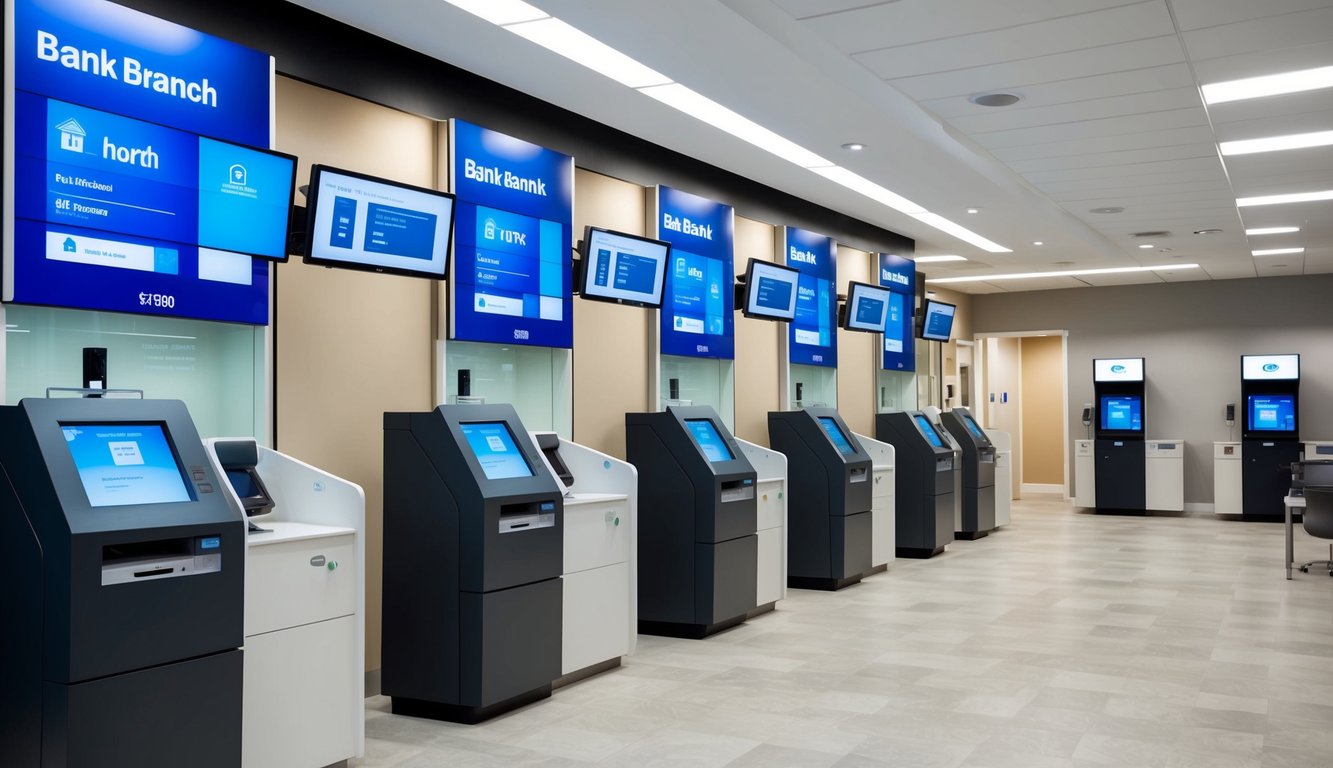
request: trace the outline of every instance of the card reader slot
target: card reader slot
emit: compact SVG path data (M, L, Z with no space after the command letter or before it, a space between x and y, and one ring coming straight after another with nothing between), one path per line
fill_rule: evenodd
M724 503L747 500L755 498L755 488L753 479L746 478L732 481L721 481L720 486L720 501Z
M868 478L869 474L867 468L863 467L855 467L850 469L849 476L849 483L858 483L865 482Z
M193 540L189 538L129 542L103 546L103 567L118 565L133 561L137 561L176 558L193 554Z
M174 573L176 569L171 567L164 567L141 571L137 571L133 572L133 578L144 578L165 575Z
M550 500L533 502L502 505L500 509L498 528L500 534L552 527L555 525L555 502Z

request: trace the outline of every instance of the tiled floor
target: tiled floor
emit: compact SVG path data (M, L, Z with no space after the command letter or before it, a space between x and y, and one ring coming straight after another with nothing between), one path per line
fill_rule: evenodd
M888 572L837 593L792 590L776 611L702 642L641 636L637 652L617 670L559 690L550 699L475 727L392 716L383 697L368 700L367 757L353 765L404 768L487 765L914 766L937 768L1048 768L1110 766L1157 768L1327 768L1333 765L1333 579L1321 572L1284 580L1281 525L1214 520L1211 516L1149 518L1086 515L1057 500L1016 503L1013 523L985 540L952 543L945 554L927 561L895 561ZM1327 547L1297 531L1297 556L1304 561L1327 553Z

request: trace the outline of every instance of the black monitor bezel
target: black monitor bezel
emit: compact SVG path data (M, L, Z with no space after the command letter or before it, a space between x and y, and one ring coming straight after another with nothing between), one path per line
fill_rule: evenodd
M953 338L953 328L957 318L957 304L927 298L922 309L921 321L917 336L922 340L946 343ZM952 308L954 312L950 318L949 332L944 338L934 335L928 335L927 330L928 318L933 306L943 306Z
M797 309L800 271L793 267L775 262L751 257L747 263L744 275L744 288L740 307L743 317L747 318L789 323L794 321ZM793 284L794 288L793 293L792 311L790 316L760 311L752 311L750 307L752 294L755 288L754 272L757 265L773 268L790 273L794 276Z
M876 330L852 326L853 308L861 289L866 289L887 294L890 299L894 291L886 286L854 281L849 281L847 289L847 297L839 326L844 330L856 332L885 333L887 327L889 307L890 302L886 301L884 323Z
M1285 439L1297 439L1299 432L1299 396L1297 392L1287 390L1249 391L1244 393L1244 427L1242 431L1242 439L1280 440ZM1293 419L1297 428L1290 430L1273 430L1254 428L1251 421L1251 415L1252 409L1251 400L1256 397L1291 397L1292 403ZM1292 381L1290 380L1272 380L1276 381Z
M72 420L57 420L57 428L63 431L66 427L153 426L159 427L168 445L189 498L185 501L166 501L111 505L93 505L87 493L87 486L83 483L78 466L73 460L73 456L70 452L71 465L79 479L79 487L83 492L88 508L94 510L103 510L130 507L156 507L169 504L180 504L199 501L198 492L185 468L178 446L166 421L161 419L97 420L76 419Z
M672 250L671 244L667 241L595 226L589 225L585 227L579 250L580 262L577 279L577 290L580 297L588 300L634 307L657 309L662 307L665 297L666 273L670 265ZM588 281L591 273L589 256L593 231L665 247L665 251L661 262L661 272L657 281L659 291L656 302L644 301L597 295L588 293Z
M1103 392L1097 394L1097 400L1095 404L1096 432L1099 436L1110 437L1142 437L1146 431L1146 398L1142 392ZM1140 420L1140 428L1136 430L1132 429L1115 429L1107 428L1104 423L1104 403L1107 398L1133 398L1138 400Z

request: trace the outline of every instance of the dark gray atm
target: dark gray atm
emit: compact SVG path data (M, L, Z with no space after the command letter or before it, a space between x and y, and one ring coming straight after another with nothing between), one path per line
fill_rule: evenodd
M960 524L955 531L955 538L974 540L985 536L995 528L995 477L996 449L966 408L958 407L941 414L942 423L961 449L962 513Z
M871 567L871 460L834 408L812 407L801 410L768 413L768 427L771 446L788 458L788 586L800 588L835 590L858 582Z
M954 537L954 494L955 482L954 451L945 441L925 414L919 411L876 414L876 439L895 446L896 506L896 553L898 557L928 558L940 553Z
M233 768L241 763L245 524L221 491L185 405L179 401L104 399L25 399L16 406L0 407L0 700L0 765L21 767L174 768L182 765Z
M756 474L713 409L705 406L671 407L660 413L626 413L627 459L639 473L638 588L639 632L698 639L743 622L748 612L757 606L757 510L755 494Z
M427 413L384 413L384 538L382 692L391 697L393 713L472 724L550 695L552 684L561 674L563 530L563 493L511 405L442 405Z

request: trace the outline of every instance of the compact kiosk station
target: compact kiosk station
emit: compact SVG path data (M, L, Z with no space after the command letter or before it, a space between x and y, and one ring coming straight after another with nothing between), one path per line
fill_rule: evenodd
M384 413L384 546L382 692L392 698L393 713L472 724L550 695L553 681L561 676L563 516L563 491L510 405L442 405L426 413Z
M895 516L896 508L895 449L892 445L861 434L855 434L860 446L870 456L872 463L872 486L871 509L872 523L871 568L867 575L884 571L895 556L896 528Z
M1145 382L1143 358L1094 359L1094 387L1096 415L1092 482L1095 490L1095 506L1096 510L1141 511L1147 508L1144 427ZM1088 479L1079 477L1079 486Z
M954 482L953 505L953 523L955 535L963 530L963 500L966 490L963 485L962 470L962 448L942 422L940 408L933 406L925 406L920 409L926 416L940 437L953 454L953 476Z
M871 503L873 485L871 481L873 462L834 408L810 407L797 411L780 411L768 413L768 428L771 446L787 456L790 488L788 555L788 585L797 588L836 590L857 582L871 569L872 527Z
M1009 524L1012 518L1011 504L1012 500L1012 438L1008 432L985 428L985 433L996 449L995 468L995 520L996 528Z
M0 595L0 765L27 768L41 766L119 768L235 767L242 764L242 656L245 571L245 522L223 493L186 407L179 400L79 399L28 399L0 409L0 574L5 586Z
M1242 519L1280 519L1284 516L1284 499L1291 485L1291 464L1301 459L1302 448L1299 438L1299 354L1279 355L1247 355L1241 357L1241 392L1245 419L1242 433L1241 462Z
M756 472L756 524L757 546L756 607L747 614L751 618L774 609L778 601L787 598L787 567L788 465L787 457L779 452L734 436L733 439Z
M757 542L756 527L756 473L712 407L702 406L672 406L663 412L626 414L627 458L639 471L639 632L699 639L742 622L756 606Z
M320 768L364 755L364 586L365 499L361 487L258 444L253 438L211 438L204 442L215 474L228 480L221 488L252 521L246 551L244 712L242 765L246 768Z
M876 414L876 438L895 447L896 505L896 553L897 557L928 558L940 553L954 537L954 497L955 479L954 452L922 411L908 411Z
M942 423L962 450L962 510L961 523L955 530L955 538L972 540L983 537L996 527L996 448L966 408L959 407L941 414Z
M637 470L628 463L562 438L553 432L535 432L531 435L550 471L564 488L564 534L563 538L561 676L560 685L618 666L622 657L632 652L637 640L636 540L637 534Z

